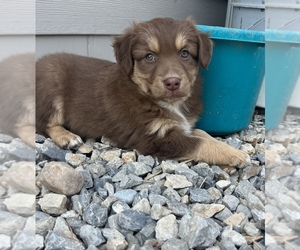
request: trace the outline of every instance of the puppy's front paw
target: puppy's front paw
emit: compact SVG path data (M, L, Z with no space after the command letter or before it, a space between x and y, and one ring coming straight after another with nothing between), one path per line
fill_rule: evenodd
M73 136L72 137L66 138L66 142L65 147L69 149L73 149L75 150L79 148L83 143L83 142L80 136L73 134Z
M83 143L83 142L80 136L76 135L60 126L51 126L53 127L49 127L47 132L52 139L59 147L67 149L78 149Z
M228 160L227 165L233 167L242 168L246 165L250 163L250 156L245 152L241 150L239 150L232 148L228 154Z

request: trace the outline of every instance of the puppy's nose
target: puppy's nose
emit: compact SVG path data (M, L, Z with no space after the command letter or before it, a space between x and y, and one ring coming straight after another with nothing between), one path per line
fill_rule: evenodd
M181 79L176 77L168 77L170 78L166 78L164 81L165 86L168 90L173 91L177 90L180 87Z

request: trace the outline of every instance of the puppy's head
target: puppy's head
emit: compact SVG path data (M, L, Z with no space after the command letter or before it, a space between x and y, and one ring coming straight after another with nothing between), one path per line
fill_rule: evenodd
M139 87L141 91L155 100L170 103L186 100L189 96L199 70L199 66L206 68L209 63L211 58L213 45L207 34L199 32L196 28L194 22L189 19L180 21L169 18L157 18L148 22L140 23L135 23L131 28L127 29L123 35L115 38L114 47L116 59L123 72L131 78Z

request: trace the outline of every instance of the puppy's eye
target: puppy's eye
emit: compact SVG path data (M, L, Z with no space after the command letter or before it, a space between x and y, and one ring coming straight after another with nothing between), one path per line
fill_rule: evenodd
M155 61L155 57L152 53L148 53L145 57L145 58L148 62L152 62Z
M190 54L189 53L187 50L182 50L180 54L181 58L185 59L188 58Z

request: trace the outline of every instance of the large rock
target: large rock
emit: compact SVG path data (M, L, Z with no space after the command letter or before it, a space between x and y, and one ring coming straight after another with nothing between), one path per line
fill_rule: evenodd
M10 186L22 192L34 194L35 192L35 163L32 161L22 161L14 163L12 165L2 177L1 182L5 181L5 186L9 185Z
M44 167L38 176L38 181L50 190L56 193L63 194L68 196L73 195L79 192L83 186L84 182L84 179L81 173L75 170L67 164L63 162L50 162L46 163Z

